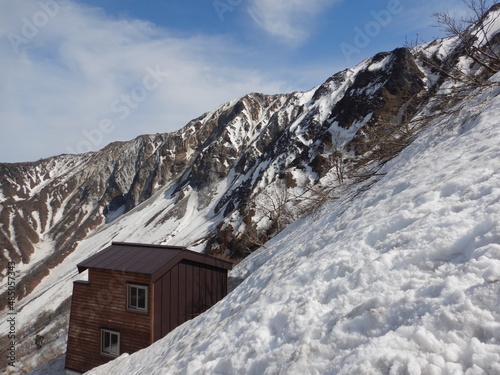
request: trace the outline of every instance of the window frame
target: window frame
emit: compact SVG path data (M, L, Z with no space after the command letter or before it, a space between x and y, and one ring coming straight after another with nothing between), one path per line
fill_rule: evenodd
M149 285L131 283L127 283L127 310L130 311L142 313L148 313L148 306L149 290ZM138 306L138 299L136 302L136 306L132 305L132 288L136 288L138 290L144 290L145 292L145 307L143 308Z
M110 357L115 357L113 358L120 356L121 342L121 336L119 331L101 328L101 355L109 356ZM106 333L110 335L110 342L112 341L111 339L112 335L117 336L117 349L116 353L112 352L111 347L112 347L110 344L110 351L105 351L105 347L104 343L105 341L105 337Z

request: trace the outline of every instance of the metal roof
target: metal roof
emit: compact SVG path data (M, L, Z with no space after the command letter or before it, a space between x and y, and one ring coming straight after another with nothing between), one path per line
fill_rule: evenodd
M200 253L189 250L184 247L117 242L113 242L111 245L82 262L77 265L79 273L90 268L152 275L152 281L156 281L160 277L178 263L183 260L189 260L194 262L228 270L232 268L232 263Z

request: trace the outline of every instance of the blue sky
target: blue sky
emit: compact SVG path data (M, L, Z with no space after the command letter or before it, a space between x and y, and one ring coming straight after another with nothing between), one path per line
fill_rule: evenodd
M0 123L2 135L0 139L0 162L29 161L64 153L77 153L100 149L110 142L129 140L139 135L175 131L192 119L248 92L281 93L311 89L335 73L381 51L387 51L402 46L406 38L427 41L443 35L435 25L433 13L447 10L460 15L465 11L461 0L379 0L185 0L181 1L151 0L144 2L124 0L0 0Z

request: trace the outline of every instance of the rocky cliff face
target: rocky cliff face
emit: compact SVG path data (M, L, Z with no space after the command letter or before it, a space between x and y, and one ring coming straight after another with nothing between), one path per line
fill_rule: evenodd
M78 259L84 259L114 239L184 245L197 250L239 259L260 246L300 215L341 193L344 186L373 175L380 166L406 146L425 123L425 118L445 99L432 96L446 78L445 66L456 65L463 53L463 45L448 40L431 43L413 50L401 48L374 56L355 67L335 74L323 84L309 91L278 95L251 94L222 106L193 120L182 129L173 133L141 136L129 142L113 143L98 152L79 155L62 155L32 163L0 164L0 260L15 262L22 270L17 287L19 306L28 306L38 285L47 280L51 269L67 274L73 272ZM493 75L477 67L476 71L488 77ZM1 269L2 284L6 270Z
M21 282L22 294L28 294L46 272L75 250L79 241L149 199L160 190L170 186L169 198L175 198L178 205L159 214L163 222L182 219L184 206L193 192L197 192L197 210L213 205L210 220L213 224L201 238L193 239L197 244L203 241L206 251L240 257L257 246L258 241L243 240L245 232L259 226L257 237L268 237L276 232L276 226L259 213L258 195L264 192L267 199L278 200L283 197L271 196L267 187L280 180L285 182L290 195L300 195L313 186L320 184L323 177L330 176L329 184L342 184L343 174L370 153L372 161L374 149L385 147L379 142L401 124L403 117L410 118L430 90L421 64L408 49L400 48L388 53L381 53L353 68L334 75L320 86L310 91L281 95L251 94L229 103L192 121L180 131L174 133L141 136L129 142L111 144L99 152L80 155L64 155L31 163L0 165L0 192L2 208L0 215L1 260L28 264L41 246L50 243L51 250L38 265L31 268ZM215 194L216 187L223 180L226 186L222 194ZM175 242L175 236L166 235L169 241ZM290 204L288 197L282 204Z

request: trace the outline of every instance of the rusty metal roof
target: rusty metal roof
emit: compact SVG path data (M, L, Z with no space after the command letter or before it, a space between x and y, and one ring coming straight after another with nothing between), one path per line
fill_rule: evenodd
M152 282L160 277L171 268L182 260L188 260L197 263L228 270L232 268L232 263L207 255L189 250L184 247L117 242L113 242L111 245L82 262L77 265L79 273L90 268L152 275Z

